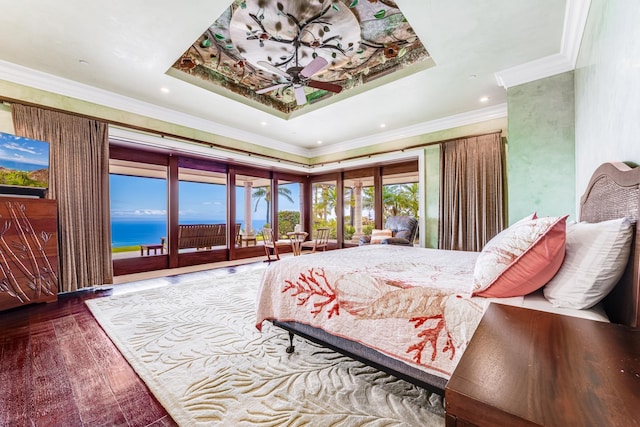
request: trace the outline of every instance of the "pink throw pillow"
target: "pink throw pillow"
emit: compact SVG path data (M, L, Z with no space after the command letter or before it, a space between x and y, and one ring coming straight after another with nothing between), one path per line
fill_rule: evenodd
M474 273L473 296L494 297L500 298L526 295L544 286L557 272L562 264L565 255L566 233L566 220L568 216L536 218L527 217L501 232L486 244L476 262Z

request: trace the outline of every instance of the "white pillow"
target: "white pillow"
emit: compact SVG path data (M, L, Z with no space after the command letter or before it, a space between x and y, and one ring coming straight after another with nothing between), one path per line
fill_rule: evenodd
M545 286L543 290L545 297L556 307L580 309L590 308L602 300L615 286L623 273L629 256L633 230L631 222L625 218L595 223L589 223L583 222L567 224L565 259L557 274Z

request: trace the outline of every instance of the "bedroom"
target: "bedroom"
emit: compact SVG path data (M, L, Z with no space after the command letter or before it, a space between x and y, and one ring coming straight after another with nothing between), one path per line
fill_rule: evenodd
M638 104L636 100L640 90L636 64L638 55L637 30L632 23L637 21L638 9L627 2L615 2L593 1L580 49L576 71L510 88L507 92L508 126L504 120L502 127L509 134L509 218L515 220L535 210L545 215L568 213L575 214L578 196L583 192L591 172L603 161L620 160L640 163L635 137L638 132ZM36 103L44 94L37 89L27 89L12 79L3 77L2 98ZM563 92L570 94L569 110L575 108L575 139L571 132L560 141L556 139L557 111L568 111L562 102L567 102ZM71 100L47 96L47 103L57 101L60 108ZM10 123L9 113L4 110L2 124ZM550 96L557 102L552 110L546 103ZM476 132L466 129L453 130L464 134ZM573 122L571 113L567 129L573 130ZM495 124L489 123L486 128L493 131ZM444 131L435 136L442 139ZM137 118L132 118L131 124L136 124Z

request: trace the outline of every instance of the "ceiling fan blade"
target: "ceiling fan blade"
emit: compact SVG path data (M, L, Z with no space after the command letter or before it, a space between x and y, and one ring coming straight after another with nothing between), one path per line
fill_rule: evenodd
M312 76L327 66L328 64L327 60L319 56L314 59L301 70L299 74L304 77L308 78Z
M327 82L325 82L314 80L309 80L307 83L308 86L313 88L325 90L336 93L340 93L343 88L339 85Z
M276 67L270 63L265 61L258 61L257 64L262 67L262 68L280 76L290 79L291 76L284 71Z
M274 90L285 86L287 86L291 83L286 82L288 83L282 83L278 84L268 87L261 89L256 91L256 94L263 94Z
M296 101L298 106L306 104L307 100L305 92L303 86L295 86L294 89L294 93Z

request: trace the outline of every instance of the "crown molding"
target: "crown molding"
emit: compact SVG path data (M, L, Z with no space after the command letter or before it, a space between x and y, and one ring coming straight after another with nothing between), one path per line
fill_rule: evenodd
M548 77L575 69L580 46L589 11L591 0L567 0L566 4L562 38L559 53L503 70L495 73L495 77L498 85L507 89L511 87Z
M506 69L499 72L495 73L496 80L498 85L507 89L511 87L541 79L572 70L573 67L567 58L562 54L555 54L537 60Z
M584 31L586 24L591 3L591 0L567 0L561 47L561 52L567 59L571 65L571 69L575 69Z
M426 122L407 127L370 136L360 138L332 145L328 147L321 147L310 150L312 158L361 148L368 146L435 132L477 123L507 116L507 104L503 103L496 105L487 107Z
M126 112L143 116L233 139L278 150L292 154L308 157L307 149L288 144L259 135L190 115L101 89L91 86L8 62L0 60L0 80L22 85Z

